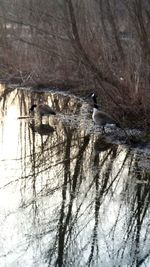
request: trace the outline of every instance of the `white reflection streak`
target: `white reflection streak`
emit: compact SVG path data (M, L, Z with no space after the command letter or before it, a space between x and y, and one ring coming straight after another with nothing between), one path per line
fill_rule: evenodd
M17 107L14 105L9 106L9 107L7 111L7 115L4 117L3 122L3 130L1 130L1 134L0 139L1 137L0 146L0 171L1 175L0 184L0 189L12 180L17 176L17 171L18 167L13 159L17 158L18 145L19 133L19 121L17 120L18 112ZM8 187L7 190L1 191L0 198L0 208L6 210L8 210L14 206L18 201L18 197L14 197L15 188L14 187L14 192L9 189Z
M0 158L1 160L8 159L16 158L17 154L18 143L19 129L19 121L17 120L18 112L17 107L14 105L13 105L9 107L6 117L4 117L3 123L3 135L1 140L2 140L0 151L1 151Z

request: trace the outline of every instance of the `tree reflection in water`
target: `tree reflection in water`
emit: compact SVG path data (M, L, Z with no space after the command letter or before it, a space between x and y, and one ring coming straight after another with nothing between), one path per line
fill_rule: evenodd
M1 108L3 105L5 117L1 118L2 133L1 142L2 151L5 150L5 159L2 152L0 169L2 176L0 187L1 191L1 205L2 211L1 220L1 253L0 260L1 266L45 266L103 266L149 266L149 233L150 229L149 220L150 185L149 172L149 154L139 150L109 143L95 131L92 122L85 110L84 115L80 116L80 110L84 110L85 103L76 98L56 93L32 93L28 91L18 90L1 100ZM17 120L17 116L28 115L28 109L33 101L38 103L43 101L50 105L57 111L57 115L49 119L49 125L46 121L42 126L37 120L23 119ZM4 140L11 137L6 131L6 124L7 112L12 105L16 108L15 130L12 126L12 144L15 140L13 133L17 136L17 149L11 151L12 158L6 158L11 147L4 146Z

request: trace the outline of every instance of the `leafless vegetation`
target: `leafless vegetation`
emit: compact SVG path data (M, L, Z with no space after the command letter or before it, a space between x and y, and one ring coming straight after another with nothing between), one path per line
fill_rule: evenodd
M83 90L91 89L95 90L99 94L103 108L120 120L125 124L130 121L130 125L148 127L150 123L149 115L150 109L150 95L149 91L150 79L150 31L149 27L150 19L150 4L148 0L143 1L135 0L124 0L120 1L116 0L73 0L38 1L32 0L3 0L0 4L0 55L1 61L0 76L1 80L20 82L23 84L46 84L57 86L79 87Z

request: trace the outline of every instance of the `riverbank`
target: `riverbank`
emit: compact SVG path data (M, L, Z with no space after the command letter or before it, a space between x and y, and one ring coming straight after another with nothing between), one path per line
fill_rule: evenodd
M102 134L101 133L101 129L92 123L92 118L91 114L92 110L92 102L89 100L85 100L85 96L89 93L89 90L84 89L84 90L76 88L74 90L69 88L47 87L43 85L33 86L32 87L26 86L20 86L17 84L11 84L7 85L1 85L0 90L0 97L1 101L6 99L8 97L9 99L9 94L11 94L11 92L15 90L25 92L25 91L32 92L32 98L34 94L37 95L37 99L41 94L46 94L46 96L49 92L56 95L58 94L62 97L64 96L63 95L69 99L74 98L76 103L75 105L79 104L79 108L77 108L77 112L82 113L87 116L87 120L91 121L92 128L89 128L89 132L91 133L91 131ZM149 128L144 129L144 127L133 127L131 128L126 125L123 125L124 129L126 133L126 136L123 130L119 129L113 129L109 127L106 127L106 132L105 136L106 142L111 142L115 144L125 144L130 146L139 147L144 147L149 146L150 140L150 132ZM80 123L81 118L79 116L78 123ZM80 110L80 106L83 105L82 111ZM86 121L84 127L88 124ZM59 100L55 100L55 96L54 98L54 102ZM30 102L30 95L28 101ZM66 101L70 101L72 100L68 100ZM25 98L25 96L22 97Z

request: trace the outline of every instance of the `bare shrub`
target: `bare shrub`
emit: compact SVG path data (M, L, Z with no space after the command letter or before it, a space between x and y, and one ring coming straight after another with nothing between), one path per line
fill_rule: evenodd
M66 0L46 1L22 0L14 1L10 0L4 1L1 1L0 21L1 33L0 39L1 43L0 51L1 63L1 69L0 74L2 79L19 81L23 84L36 84L40 83L59 86L64 85L79 87L87 91L93 90L97 92L100 97L100 102L107 111L113 114L124 123L130 122L131 125L148 126L150 122L149 116L150 96L149 90L150 80L150 30L148 26L150 21L150 1L124 0L120 1L116 0L81 0Z

